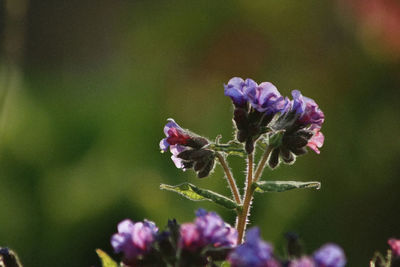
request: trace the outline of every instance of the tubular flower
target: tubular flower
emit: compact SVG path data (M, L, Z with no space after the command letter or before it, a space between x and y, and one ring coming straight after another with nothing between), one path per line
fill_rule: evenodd
M392 252L395 257L399 257L400 255L400 240L398 239L393 239L393 238L388 240L388 244L390 245Z
M268 125L276 113L283 111L289 100L283 98L277 89L272 83L264 82L259 85L252 79L243 80L242 78L234 77L225 86L225 95L229 96L232 100L235 108L234 111L234 118L237 130L236 136L238 141L247 143L245 147L247 152L250 153L254 150L254 142L258 139L261 134L265 133Z
M114 234L111 239L111 244L114 249L116 253L122 252L124 256L123 262L126 264L134 264L134 262L144 257L151 249L151 247L156 238L156 236L158 229L153 222L145 220L143 222L139 222L135 223L130 220L126 219L118 224L118 233Z
M164 130L166 137L160 141L160 149L164 152L169 149L172 154L171 158L176 167L184 170L193 168L197 173L198 177L201 178L208 176L214 167L215 159L215 155L213 151L205 148L205 146L209 144L208 140L202 137L197 136L182 128L172 119L168 119L168 123L165 125Z
M343 251L338 245L334 244L326 244L323 246L315 252L314 253L313 257L317 267L344 267L346 264L346 259L345 255Z
M302 258L294 260L289 263L288 267L316 267L315 263L313 259L308 257L302 257Z
M269 159L269 166L274 169L279 163L279 158L281 158L283 162L290 164L294 162L296 157L306 153L307 151L306 147L308 146L318 154L320 153L319 148L323 147L324 140L324 136L320 130L324 121L324 113L319 108L315 101L307 97L303 97L299 90L293 90L292 93L293 99L284 109L284 111L279 118L275 121L271 127L276 132L283 132L283 135L279 143L273 144L274 148ZM270 138L273 134L275 133L270 133Z
M179 245L182 249L193 251L201 250L207 246L216 247L232 247L236 245L237 237L237 230L223 221L220 216L213 212L208 212L200 208L196 213L197 218L196 218L194 223L186 223L181 225Z
M279 262L273 258L273 249L271 245L263 241L260 237L260 233L259 228L256 227L249 230L246 235L246 239L244 243L236 248L229 254L228 259L232 267L271 267L280 266Z

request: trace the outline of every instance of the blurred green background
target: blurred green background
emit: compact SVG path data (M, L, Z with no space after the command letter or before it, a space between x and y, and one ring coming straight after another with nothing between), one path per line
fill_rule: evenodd
M211 177L200 180L190 171L186 172L176 169L167 154L160 154L158 145L166 119L172 116L181 126L212 139L221 133L225 142L232 136L232 108L230 99L224 96L223 85L233 76L273 82L284 95L297 88L318 102L327 117L322 129L327 139L320 155L311 153L299 158L294 166L283 166L274 172L266 171L264 177L279 180L321 180L322 190L308 190L256 196L250 224L261 226L264 239L271 241L280 254L284 245L284 232L295 231L303 238L309 253L328 241L339 243L345 250L350 266L366 266L375 249L386 251L388 237L400 237L400 176L400 33L400 5L397 0L287 1L201 1L171 0L167 1L87 0L52 1L0 0L1 71L0 76L0 246L8 246L16 250L25 266L100 266L94 250L99 247L112 254L109 240L122 218L154 220L162 229L168 218L177 218L179 222L191 221L197 208L201 207L218 212L232 224L235 216L210 203L187 201L172 193L158 190L160 183L176 184L187 181L208 188L230 194L219 165ZM231 157L231 165L241 186L244 178L242 159Z

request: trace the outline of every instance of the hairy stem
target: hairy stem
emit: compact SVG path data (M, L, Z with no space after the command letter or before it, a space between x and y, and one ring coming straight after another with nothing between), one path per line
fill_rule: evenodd
M248 159L247 166L248 170L247 173L246 186L244 198L243 203L243 207L240 214L238 216L237 223L238 239L237 244L241 244L243 240L245 229L246 229L247 221L249 214L251 203L253 196L254 190L252 186L253 178L253 162L254 154L252 153L248 155Z
M241 200L238 188L231 172L224 158L221 154L217 152L216 155L220 163L223 168L226 175L226 177L232 193L237 204L240 205L241 205Z
M253 182L257 182L261 176L268 158L273 148L274 147L268 146L263 155L257 166L254 177Z

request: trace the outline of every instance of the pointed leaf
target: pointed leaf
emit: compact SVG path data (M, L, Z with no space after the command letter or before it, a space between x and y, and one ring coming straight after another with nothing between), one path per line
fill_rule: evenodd
M118 264L106 253L100 249L96 249L96 252L101 260L102 264L102 267L118 267Z
M203 201L208 200L220 205L228 209L235 209L239 206L232 200L222 195L212 191L200 188L192 184L188 183L183 183L175 186L163 184L160 185L160 189L171 191L175 192L191 200L196 201Z
M229 262L227 261L225 261L221 263L220 267L230 267L231 266Z
M286 181L261 181L259 182L253 183L253 187L255 187L256 192L264 193L267 192L281 192L290 190L294 189L309 188L314 188L318 190L319 190L321 186L321 182L312 181L308 182Z

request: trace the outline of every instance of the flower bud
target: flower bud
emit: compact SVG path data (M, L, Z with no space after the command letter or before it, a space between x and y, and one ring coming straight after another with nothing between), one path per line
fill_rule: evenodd
M197 136L190 132L181 128L173 119L169 119L168 122L164 128L164 132L167 137L161 140L160 145L161 150L165 151L169 148L172 154L171 158L175 164L177 168L185 170L193 168L197 173L198 177L201 178L208 176L213 169L215 164L215 153L211 150L205 148L209 143L209 141L203 137Z

